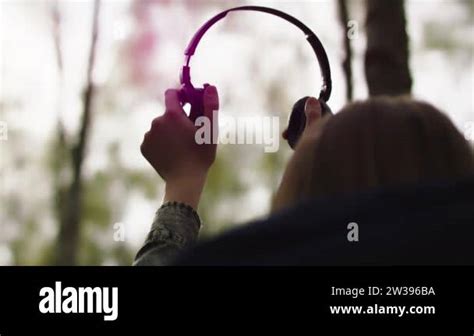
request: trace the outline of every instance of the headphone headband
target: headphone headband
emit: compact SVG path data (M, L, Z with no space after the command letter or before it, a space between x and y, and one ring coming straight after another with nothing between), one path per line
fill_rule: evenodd
M260 6L241 6L226 10L214 16L203 25L199 29L191 39L185 51L185 63L182 68L181 77L180 75L181 84L187 85L192 87L190 75L190 69L189 65L191 57L193 56L200 41L209 28L226 16L229 12L246 10L249 11L259 11L277 16L291 23L299 28L305 35L308 42L311 46L318 60L323 82L320 93L319 98L327 102L330 97L332 86L329 62L324 48L315 33L299 20L290 15L276 9Z

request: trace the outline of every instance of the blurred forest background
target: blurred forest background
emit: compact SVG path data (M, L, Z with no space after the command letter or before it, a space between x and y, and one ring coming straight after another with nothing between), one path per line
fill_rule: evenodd
M432 103L446 112L468 139L473 140L474 126L474 1L367 0L311 1L244 1L98 0L82 1L0 0L0 119L8 128L8 139L0 140L0 265L129 265L150 227L153 216L163 197L163 183L140 155L139 146L151 120L163 112L163 91L169 87L176 87L184 49L196 29L218 11L237 5L256 4L280 9L302 20L318 34L328 54L333 74L333 94L329 103L335 112L348 101L378 94L409 94ZM207 34L193 59L193 82L200 85L206 81L217 86L221 97L221 113L228 115L277 115L284 126L293 102L305 95L317 95L321 83L315 58L300 32L280 19L259 13L230 14ZM282 141L278 153L267 154L260 145L220 146L199 210L204 223L201 237L206 238L267 213L290 151Z

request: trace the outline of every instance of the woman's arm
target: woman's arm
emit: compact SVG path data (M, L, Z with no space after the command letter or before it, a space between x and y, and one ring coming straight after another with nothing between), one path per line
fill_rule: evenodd
M134 265L164 265L169 263L179 251L193 244L197 239L201 223L196 211L207 176L208 171L215 159L217 145L213 143L198 144L195 138L198 129L192 121L187 117L178 100L177 90L166 90L165 99L166 110L164 115L153 120L151 130L146 133L140 151L166 183L164 203L157 212L151 229L143 246L137 254ZM204 92L204 117L209 118L210 131L214 130L213 123L218 121L213 119L214 111L218 111L218 95L215 87L209 85Z

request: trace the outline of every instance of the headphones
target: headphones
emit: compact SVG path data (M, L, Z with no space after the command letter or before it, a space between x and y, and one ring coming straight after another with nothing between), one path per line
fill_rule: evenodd
M180 79L181 87L178 93L179 100L183 106L188 102L191 106L189 118L194 121L196 118L203 115L203 93L208 84L204 84L203 88L195 88L191 82L190 69L189 63L201 39L209 28L226 16L229 12L240 11L256 11L271 14L279 17L291 23L303 31L317 58L323 82L318 99L321 105L323 115L332 113L329 107L326 103L330 97L332 86L330 68L326 53L321 43L316 34L300 21L290 15L276 9L260 6L242 6L226 10L214 16L203 25L199 29L192 38L184 52L185 56L185 61L181 70ZM289 120L287 138L290 147L294 149L297 142L305 127L306 121L304 110L305 104L308 96L299 99L294 105Z

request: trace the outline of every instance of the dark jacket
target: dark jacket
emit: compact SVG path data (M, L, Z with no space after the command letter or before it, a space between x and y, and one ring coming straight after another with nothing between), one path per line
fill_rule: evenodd
M461 181L431 184L389 190L383 189L341 197L321 198L310 201L261 221L250 223L245 227L228 233L188 251L181 256L176 264L183 265L459 265L463 264L474 265L474 177ZM348 241L348 223L357 223L359 230L359 242Z
M324 197L311 200L263 220L256 221L191 248L191 242L175 260L175 265L474 265L474 177L454 182L443 182L388 189L382 189L335 197ZM147 253L142 253L137 264L163 264L155 261L160 254L159 244L155 244L155 249L149 247ZM190 227L196 227L199 220L187 209L191 222ZM354 241L355 235L354 227L358 227L358 241ZM194 241L196 237L192 236L187 240Z

